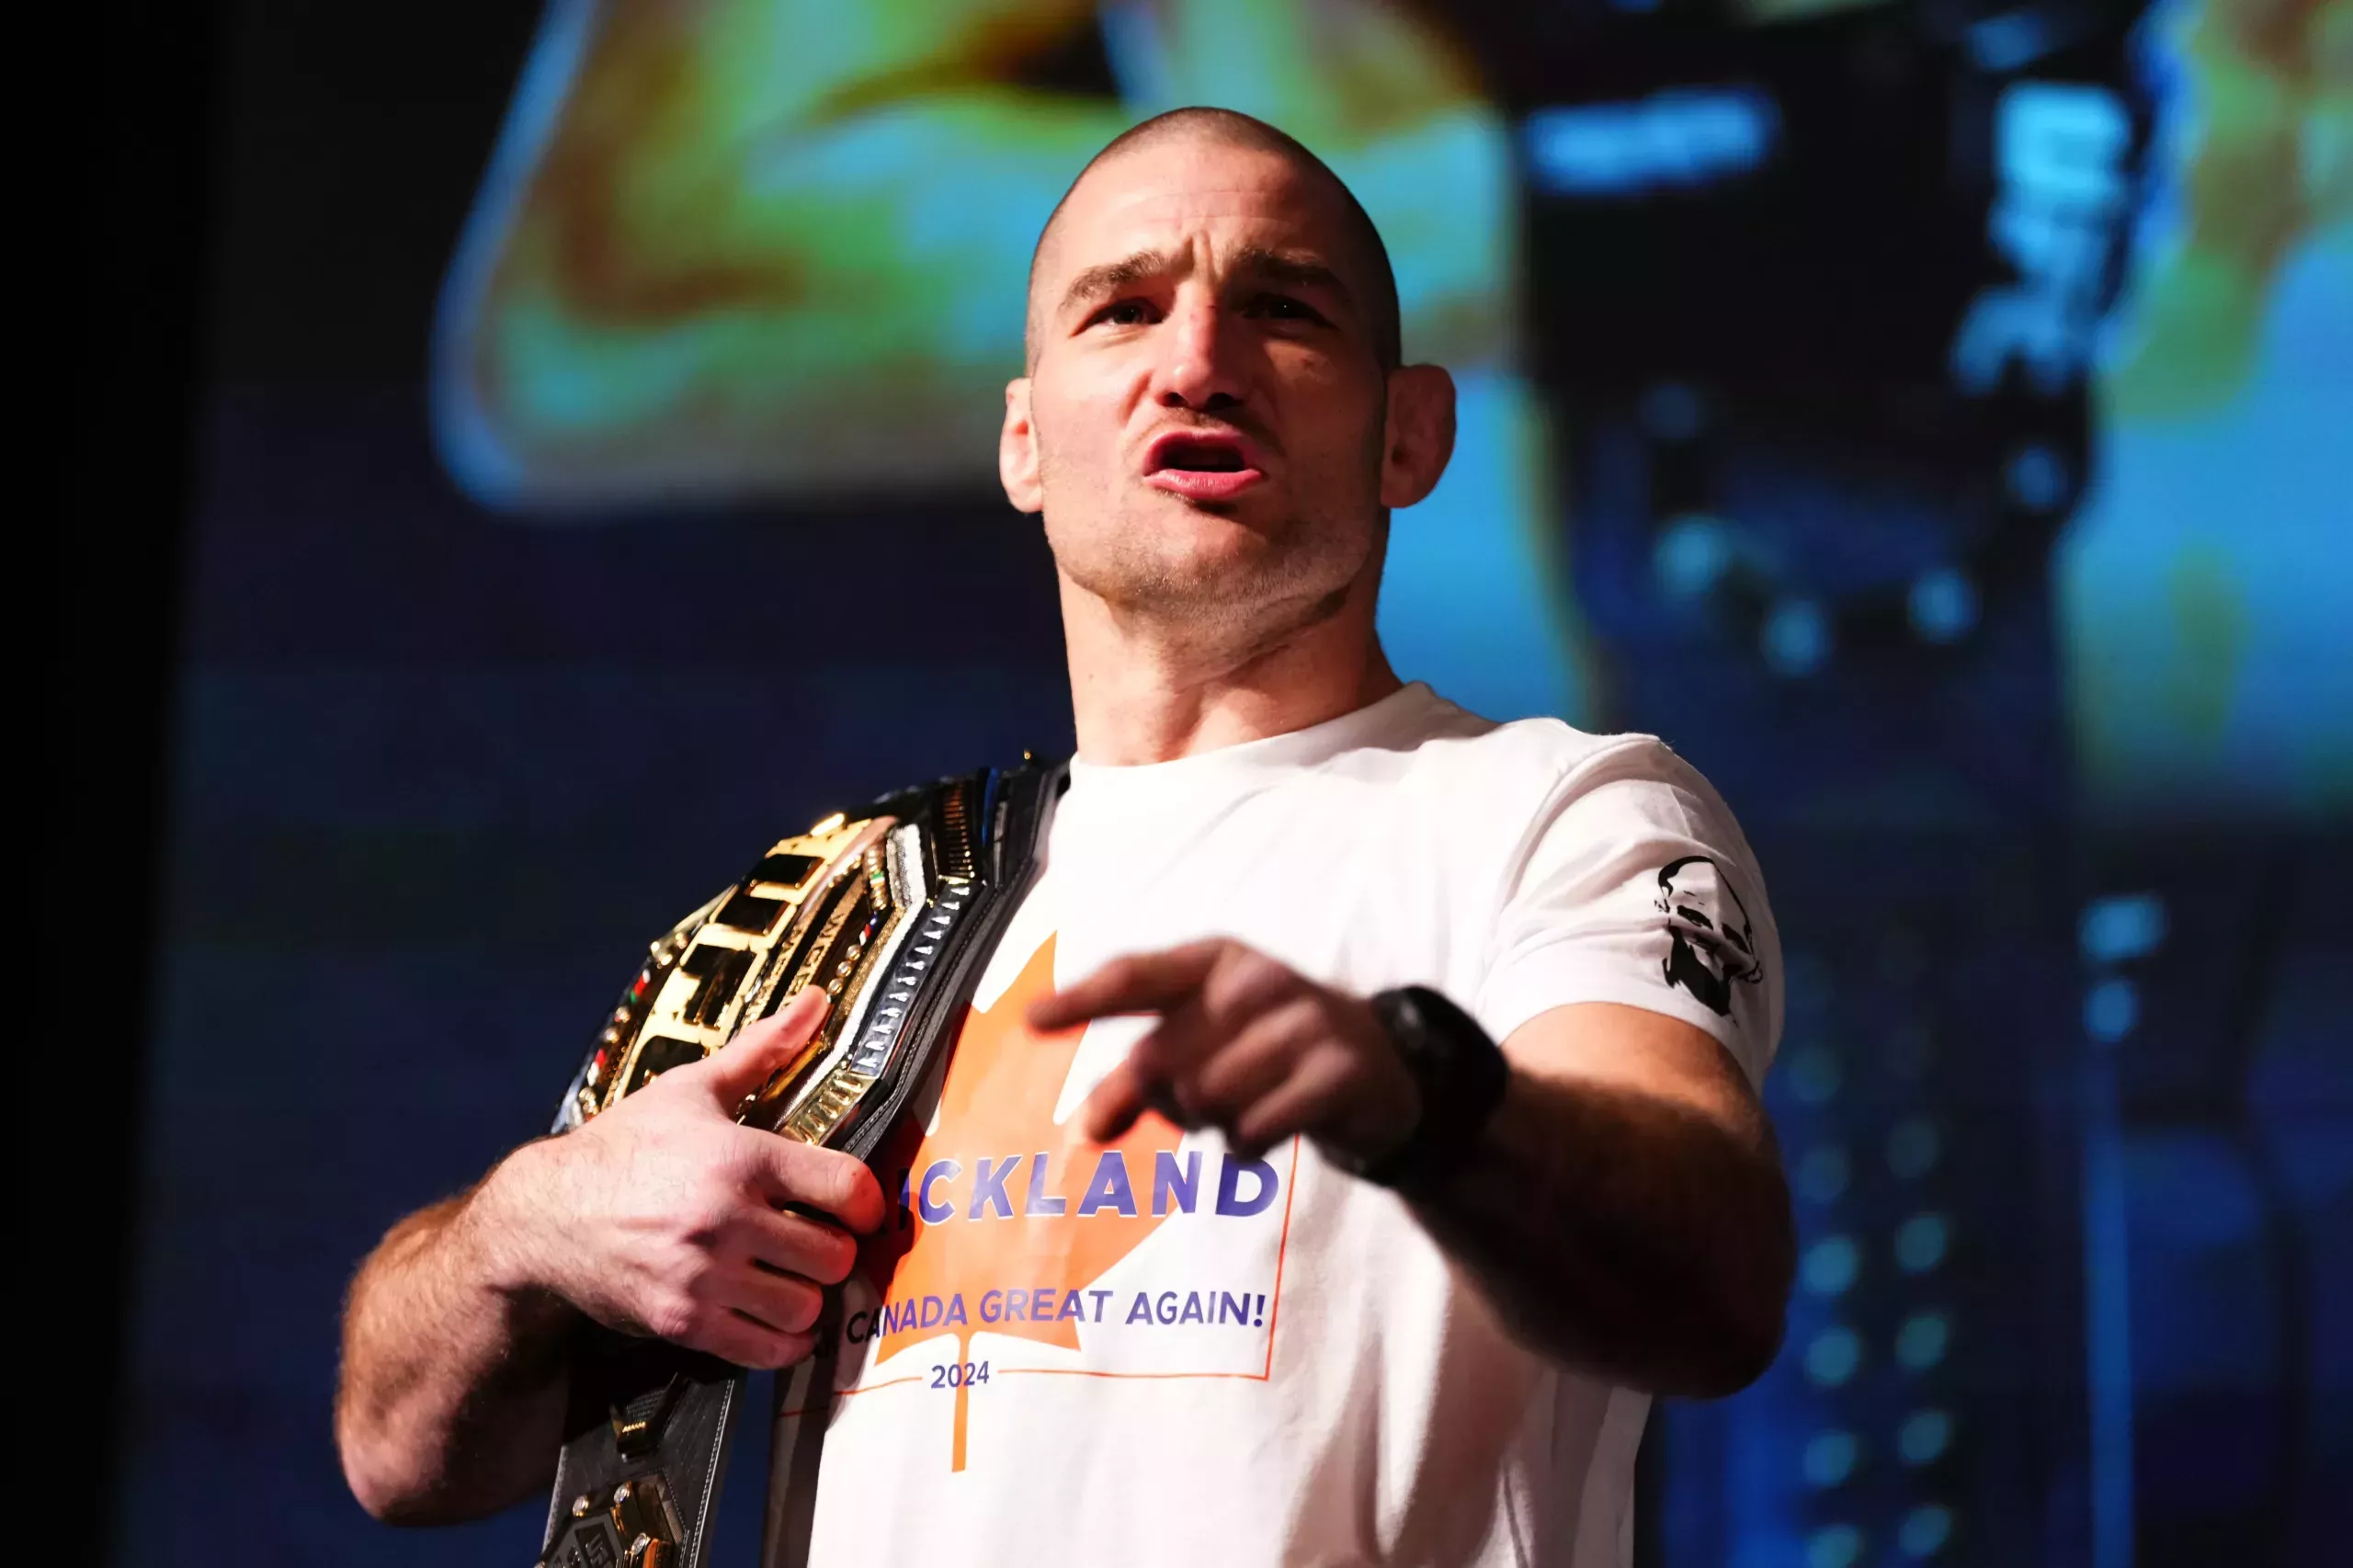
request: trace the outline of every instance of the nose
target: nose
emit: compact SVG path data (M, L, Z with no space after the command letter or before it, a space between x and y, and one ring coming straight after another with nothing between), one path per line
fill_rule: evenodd
M1243 400L1244 382L1239 372L1237 347L1231 340L1223 312L1213 299L1188 290L1181 291L1160 337L1165 349L1155 373L1154 396L1161 406L1207 412L1238 405Z

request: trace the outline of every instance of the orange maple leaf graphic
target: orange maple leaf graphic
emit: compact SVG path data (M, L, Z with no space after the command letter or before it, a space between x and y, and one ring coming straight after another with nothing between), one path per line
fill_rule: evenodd
M892 1184L904 1184L907 1203L895 1221L861 1247L860 1270L887 1302L963 1296L967 1321L923 1328L912 1314L876 1335L878 1360L910 1343L953 1332L959 1363L967 1359L975 1330L1078 1348L1076 1318L1066 1313L978 1322L980 1298L990 1290L1020 1292L1031 1301L1058 1301L1091 1285L1156 1230L1165 1216L1153 1213L1155 1160L1178 1147L1181 1131L1150 1112L1120 1139L1099 1145L1086 1137L1074 1113L1064 1126L1052 1120L1085 1028L1040 1035L1023 1021L1028 1005L1053 991L1055 937L1047 937L992 1009L968 1008L948 1068L933 1131L926 1134L913 1119L892 1139L875 1165ZM969 1390L956 1388L951 1469L963 1471ZM1107 1150L1121 1168L1116 1188L1105 1186Z

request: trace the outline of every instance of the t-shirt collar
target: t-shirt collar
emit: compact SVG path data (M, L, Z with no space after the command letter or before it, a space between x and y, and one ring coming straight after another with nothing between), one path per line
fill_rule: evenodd
M1413 726L1413 720L1441 701L1426 683L1417 681L1357 710L1302 729L1216 748L1165 762L1126 766L1097 764L1076 756L1070 763L1071 795L1110 805L1162 797L1164 790L1191 795L1218 794L1266 783L1315 767L1352 749L1380 743Z

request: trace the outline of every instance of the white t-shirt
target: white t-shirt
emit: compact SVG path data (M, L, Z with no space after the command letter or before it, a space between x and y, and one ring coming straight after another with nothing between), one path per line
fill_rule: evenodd
M1303 1139L1241 1162L1214 1132L1184 1133L1152 1114L1108 1149L1086 1142L1072 1112L1149 1020L1106 1020L1062 1036L1036 1037L1018 1019L1024 1003L1119 956L1223 934L1356 994L1423 983L1462 1003L1499 1040L1547 1008L1590 1000L1630 1004L1688 1020L1718 1039L1756 1082L1773 1056L1781 1005L1777 938L1747 846L1716 793L1654 738L1588 735L1553 720L1492 724L1415 685L1329 723L1159 765L1117 768L1078 762L1049 835L1043 874L984 972L936 1109L878 1161L904 1205L846 1290L835 1414L824 1441L811 1560L821 1568L966 1564L1624 1564L1629 1558L1632 1464L1649 1399L1567 1370L1522 1347L1397 1198L1334 1168Z

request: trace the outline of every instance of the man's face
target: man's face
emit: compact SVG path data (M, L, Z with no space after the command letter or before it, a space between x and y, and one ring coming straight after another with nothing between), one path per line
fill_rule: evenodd
M1367 321L1372 285L1349 245L1340 199L1321 181L1269 153L1181 136L1117 157L1090 173L1067 201L1040 264L1031 299L1032 373L1009 392L1007 453L1017 453L1019 421L1035 445L1034 471L1008 455L1007 485L1017 505L1041 511L1063 574L1115 607L1246 619L1279 605L1318 606L1357 579L1380 548L1384 522L1381 469L1388 387Z

